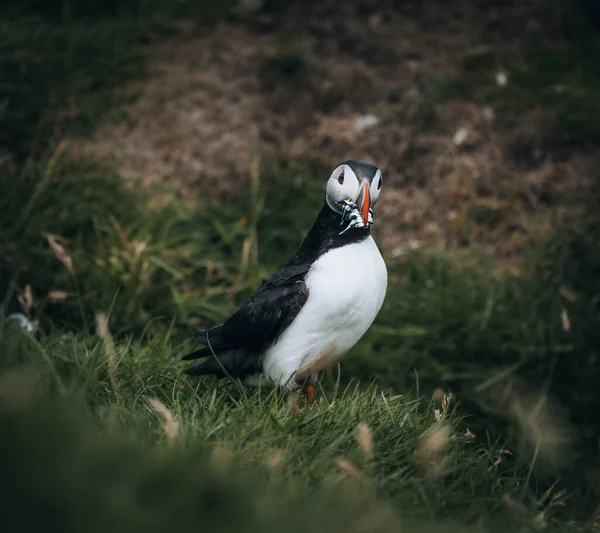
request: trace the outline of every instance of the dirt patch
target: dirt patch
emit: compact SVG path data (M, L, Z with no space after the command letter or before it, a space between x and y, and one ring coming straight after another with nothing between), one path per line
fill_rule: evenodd
M220 192L231 193L236 191L238 179L247 179L251 164L261 147L260 136L261 113L263 98L255 66L277 50L276 36L270 35L250 39L247 30L241 27L227 25L219 27L212 35L205 38L189 40L174 40L156 48L148 67L148 79L142 96L125 121L100 130L88 148L100 154L110 153L116 157L123 177L139 185L150 186L161 182L186 194L204 185L217 186Z
M534 111L511 123L490 106L480 106L468 100L439 98L439 84L457 75L464 52L489 43L511 50L519 49L519 36L506 34L507 22L499 23L500 14L454 3L377 3L376 9L368 2L308 2L295 4L283 18L256 17L251 23L222 23L206 36L172 40L157 47L148 66L148 80L142 97L125 122L103 128L87 148L99 156L114 155L124 177L137 185L166 184L183 195L198 194L207 187L225 197L245 187L257 159L284 165L295 159L305 159L329 169L348 157L371 160L383 169L387 187L378 206L377 223L381 245L387 253L398 257L407 248L443 247L450 251L463 249L474 243L487 249L504 268L516 269L523 245L546 235L555 221L575 212L596 162L593 155L575 154L559 162L543 149L544 120ZM512 10L510 17L528 21L535 32L537 12L531 7L526 14ZM510 83L499 71L498 84Z

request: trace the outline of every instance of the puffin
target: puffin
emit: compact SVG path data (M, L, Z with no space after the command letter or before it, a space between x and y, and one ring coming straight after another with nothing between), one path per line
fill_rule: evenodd
M368 161L348 160L339 164L330 175L326 187L325 201L316 219L297 252L290 261L268 279L262 281L255 293L233 314L219 326L195 333L196 340L204 347L185 356L183 360L204 359L184 372L193 376L211 375L241 379L248 386L264 378L270 384L283 390L287 395L302 388L307 401L314 401L314 387L318 372L334 364L355 345L371 326L383 304L387 287L387 267L370 232L374 220L374 208L383 185L382 171Z

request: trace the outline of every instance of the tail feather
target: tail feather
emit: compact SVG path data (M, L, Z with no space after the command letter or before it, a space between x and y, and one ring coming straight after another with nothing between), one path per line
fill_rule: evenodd
M181 359L188 360L206 358L202 362L184 371L187 375L198 376L211 374L221 378L228 376L236 378L259 372L259 357L243 349L230 347L221 334L221 325L214 328L196 333L195 337L204 347L186 355Z
M242 349L238 349L225 352L216 356L209 357L199 364L184 371L186 374L194 376L205 375L211 374L221 378L227 375L236 378L259 372L258 358L249 354Z
M190 353L182 357L182 360L191 360L198 359L210 356L213 354L214 348L212 349L209 347L205 347Z
M196 340L200 343L206 346L210 345L215 346L222 344L224 341L221 334L222 326L218 326L213 328L206 330L198 332L195 335Z
M227 348L226 344L221 335L221 326L216 327L208 330L198 332L194 335L197 341L205 346L205 347L188 354L183 357L182 360L188 360L197 359L210 356L214 353Z

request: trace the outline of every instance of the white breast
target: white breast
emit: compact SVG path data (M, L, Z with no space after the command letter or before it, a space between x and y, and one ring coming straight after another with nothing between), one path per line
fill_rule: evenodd
M263 358L263 373L276 383L293 385L296 380L300 380L336 362L359 340L372 324L384 301L387 285L387 269L374 240L370 236L363 241L331 250L318 259L307 274L306 283L309 290L308 300L292 323L283 333L277 343L268 348Z

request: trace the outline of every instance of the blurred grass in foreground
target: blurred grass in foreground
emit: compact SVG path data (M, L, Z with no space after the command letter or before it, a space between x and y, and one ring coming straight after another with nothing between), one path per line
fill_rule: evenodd
M197 389L181 376L169 357L172 340L143 345L132 341L113 342L106 328L99 337L55 335L39 343L11 322L1 321L0 419L3 429L3 441L0 522L11 531L29 530L41 525L54 531L139 530L160 531L199 526L208 531L237 531L280 530L282 521L290 531L303 531L309 521L334 531L452 531L452 524L471 524L469 531L502 531L511 524L522 524L527 530L542 522L553 528L563 495L539 500L522 485L525 468L493 442L466 434L448 398L440 407L369 387L360 392L353 386L321 394L318 406L308 407L296 416L276 393L246 391L234 383L203 381ZM38 512L23 513L25 502Z

